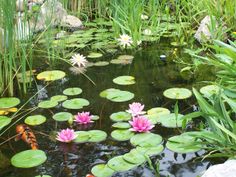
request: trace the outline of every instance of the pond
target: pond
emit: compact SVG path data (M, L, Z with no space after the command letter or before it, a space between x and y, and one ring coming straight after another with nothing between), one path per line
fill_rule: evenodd
M39 90L42 89L39 93L27 106L28 108L37 106L40 101L47 100L51 97L57 95L61 95L66 88L74 87L78 87L82 89L82 94L74 96L69 96L69 98L85 98L91 103L80 110L71 110L63 108L60 104L54 108L50 109L38 109L31 114L37 114L44 115L47 119L45 123L41 125L31 127L35 134L39 145L39 149L43 150L47 155L47 161L38 167L25 169L10 167L0 172L0 176L13 177L29 177L46 174L56 177L65 177L74 176L83 177L91 173L92 166L102 163L107 163L109 159L129 152L133 147L129 141L118 142L111 137L111 132L116 129L112 127L113 123L109 117L113 113L127 110L130 103L135 102L139 102L145 105L145 111L155 107L162 107L167 108L174 113L175 100L171 100L163 96L163 91L169 88L176 87L191 88L198 85L197 82L207 78L202 78L202 72L208 72L207 76L211 77L209 71L201 70L197 76L186 79L180 74L181 66L173 62L176 58L188 58L189 56L185 54L182 49L176 49L168 45L168 42L162 41L161 43L152 45L136 51L121 51L115 55L107 54L100 58L96 59L87 59L92 62L99 61L109 61L116 58L120 55L133 55L134 58L131 64L110 64L106 66L95 66L89 67L85 73L96 85L95 85L85 76L69 69L71 66L62 62L56 62L54 66L50 67L40 58L35 67L37 73L47 70L58 69L66 72L66 77L60 80L55 81L46 86L49 82L37 81L37 86L29 89L26 96L18 95L21 99L21 103L25 102ZM181 154L175 153L165 147L165 144L168 138L175 135L181 134L180 130L176 128L166 128L157 123L151 132L161 135L163 139L164 150L158 155L150 157L153 164L159 161L159 168L160 176L191 177L195 177L205 170L211 162L207 160L202 161L195 159L204 154L204 151L199 151L195 153ZM93 123L86 126L77 125L72 127L76 130L104 130L108 135L106 140L98 143L64 144L55 140L55 132L65 128L69 127L68 122L56 122L52 117L56 112L71 112L74 116L79 111L88 111L95 115L101 117ZM134 93L134 98L126 102L112 102L99 96L100 92L109 88L114 88L128 91ZM131 177L135 176L140 177L153 177L157 175L153 172L147 162L127 171L114 173L113 177ZM1 151L10 158L16 153L30 148L22 141L16 141L13 140L1 147ZM195 102L193 96L191 98L179 101L179 110L182 115L193 110ZM113 79L121 75L126 75L135 77L135 84L131 85L118 85L113 83ZM159 60L162 53L167 56L166 61ZM12 132L16 131L13 128Z

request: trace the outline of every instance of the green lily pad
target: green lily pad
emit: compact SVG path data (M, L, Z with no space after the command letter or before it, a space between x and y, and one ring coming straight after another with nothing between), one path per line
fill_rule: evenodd
M38 166L44 163L47 159L46 154L41 150L25 150L27 151L23 151L16 154L11 158L11 162L13 166L20 168L29 168Z
M42 124L45 122L46 122L46 117L41 115L35 115L31 116L28 116L24 121L26 124L34 126Z
M64 94L68 96L71 96L78 95L82 93L82 89L77 87L72 87L74 88L68 88L63 91L63 95Z
M116 122L118 123L114 123L112 126L112 127L122 129L127 129L131 127L129 123L125 122Z
M45 101L41 101L38 105L39 108L49 109L50 108L56 107L58 104L58 102L56 101L49 100Z
M192 92L188 89L184 88L171 88L166 90L165 89L164 93L163 93L165 97L172 99L186 99L192 96Z
M90 135L90 140L89 138L88 142L99 142L104 141L107 137L107 133L103 131L99 130L92 130L88 131Z
M92 119L94 121L99 119L99 116L95 115L92 115L91 117L91 121Z
M90 133L86 131L78 131L76 132L75 132L77 136L75 140L73 140L73 142L78 143L83 143L88 142L88 141L90 138Z
M100 92L99 96L100 94L100 97L105 98L111 93L114 92L119 91L119 89L109 88L111 89L107 89L101 92Z
M105 66L109 65L109 62L105 61L100 61L96 62L92 65L97 66Z
M217 94L215 95L219 94L220 90L220 87L216 85L209 85L202 87L200 90L200 91L204 96L208 98L215 94Z
M140 164L144 163L146 160L146 159L143 154L139 153L136 149L132 149L130 152L123 155L124 160L130 163L139 165Z
M99 58L103 56L103 54L102 53L93 52L89 53L90 54L86 57L89 58Z
M76 98L68 100L67 100L64 102L63 102L62 106L67 109L80 109L84 107L84 106L88 106L89 105L89 101L85 99L81 98Z
M136 164L132 164L124 160L123 156L119 156L115 157L109 160L107 164L108 166L109 167L114 170L118 172L127 171L137 166Z
M196 152L200 150L201 150L201 143L195 141L195 138L192 137L188 135L182 134L180 135L174 136L168 139L167 144L166 142L166 147L172 151L179 153L191 153Z
M119 130L121 129L117 130L115 130L111 132L111 137L118 141L126 141L128 140L135 135L133 132L127 129L122 130L124 129Z
M46 71L42 72L37 75L37 79L40 80L51 81L58 80L64 78L66 74L65 73L65 72L58 70L53 70L51 71Z
M163 145L159 145L155 147L139 147L141 146L136 147L136 150L140 153L144 155L151 156L157 155L161 153L164 149Z
M183 115L182 114L178 114L177 120L175 114L173 113L169 114L160 116L157 120L158 123L162 123L160 124L165 127L172 128L181 127L182 125L183 118L182 120Z
M64 95L54 95L56 96L52 96L50 100L58 102L61 102L67 100L68 97Z
M107 99L114 102L123 102L128 101L134 98L134 94L128 91L124 91L118 90L120 91L113 92L107 95Z
M147 111L147 114L150 115L161 115L170 114L170 113L169 109L160 107L154 107L156 108L152 108Z
M38 176L34 176L37 177L53 177L49 175L36 175Z
M119 85L130 85L135 84L135 78L132 76L120 76L118 77L114 79L113 78L113 82Z
M154 147L159 145L162 141L162 137L160 135L152 133L139 133L141 134L137 134L133 136L130 140L131 144L135 146L148 147Z
M126 112L120 111L122 112L117 112L110 115L110 119L113 121L118 122L126 121L130 120L132 116L131 115L131 114Z
M13 107L17 106L20 102L20 100L18 98L14 97L3 97L5 98L0 98L0 109L4 109Z
M112 176L112 175L115 171L107 166L106 164L97 164L99 165L95 165L91 170L92 174L97 177L108 177Z
M12 119L6 116L0 116L0 130L9 124L10 124Z
M120 60L131 60L135 57L131 55L120 55L120 57L119 55L117 59Z
M55 116L54 114L52 118L57 121L67 121L72 118L73 118L73 115L71 113L67 112L58 112L60 113L56 113Z

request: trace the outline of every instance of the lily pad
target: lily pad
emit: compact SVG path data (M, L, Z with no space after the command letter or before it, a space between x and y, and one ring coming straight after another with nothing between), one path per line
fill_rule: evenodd
M196 139L188 135L182 134L180 135L174 136L168 139L167 144L166 142L166 147L172 151L179 153L191 153L196 152L200 150L201 150L201 144L198 142L194 140Z
M132 76L120 76L118 77L114 79L113 78L113 82L119 85L130 85L135 84L135 78Z
M13 107L17 106L20 102L20 100L18 98L14 97L3 97L5 98L0 98L0 109L4 109Z
M165 89L164 93L163 93L165 97L172 99L186 99L192 96L192 92L188 89L184 88L171 88L166 90Z
M119 156L115 157L109 160L107 164L110 168L118 172L127 171L137 166L136 164L132 164L124 160L123 156Z
M122 130L124 129L119 130L121 129L117 130L115 130L111 132L111 134L112 138L113 138L118 141L126 141L128 140L135 135L133 132L127 129Z
M43 101L38 104L38 107L41 108L47 109L55 107L59 104L58 103L57 101L47 100L48 101Z
M112 175L115 171L107 166L106 164L97 164L99 165L95 165L91 170L92 174L96 176L97 177L108 177L112 176Z
M37 75L37 79L40 80L51 81L58 80L64 78L66 74L65 73L65 72L58 70L53 70L51 71L46 71L42 72Z
M136 147L136 150L140 153L148 156L152 156L160 154L164 149L163 145L159 145L155 147L138 147L140 146Z
M93 52L89 53L90 54L86 57L91 58L99 58L103 56L103 54L102 53Z
M56 113L55 116L54 114L52 118L57 121L67 121L72 118L73 118L73 115L71 113L67 112L58 112L60 113Z
M170 114L164 115L159 117L159 119L157 119L157 122L161 123L161 125L165 127L172 128L181 127L182 125L183 118L182 120L183 115L182 114L178 114L177 120L175 114L173 113Z
M99 96L100 94L100 97L105 98L111 93L114 92L119 91L119 89L109 88L111 89L107 89L101 92L100 92Z
M34 126L42 124L45 122L46 122L46 117L41 115L35 115L31 116L28 116L24 121L26 124Z
M215 94L217 94L215 95L219 94L220 90L220 87L216 85L209 85L202 87L200 90L200 91L204 96L208 98Z
M87 142L90 138L90 133L86 131L79 131L75 132L77 136L75 140L73 140L73 142L78 143L83 143Z
M127 129L131 127L129 123L125 122L116 122L118 123L114 123L112 126L112 127L122 129Z
M105 66L109 65L109 62L105 61L100 61L96 62L92 65L97 66Z
M120 55L120 57L119 55L117 59L120 60L131 60L135 57L131 55Z
M146 158L140 153L135 149L133 149L128 153L124 154L123 157L125 160L126 161L130 163L139 165L140 164L144 163L146 160Z
M131 119L131 114L126 112L120 111L122 112L117 112L110 115L110 119L113 121L118 122L127 121Z
M161 115L170 114L170 113L169 109L160 107L154 107L156 108L152 108L147 111L148 116L149 115L154 115L152 114L157 115Z
M92 119L94 121L99 119L99 116L95 115L92 115L91 117L91 121Z
M120 91L113 92L109 94L108 93L107 99L114 102L123 102L128 101L134 98L134 94L128 91L124 91L118 90Z
M90 140L89 138L88 142L99 142L104 141L107 137L107 133L103 131L99 130L92 130L88 131L90 135Z
M11 118L10 118L6 116L0 116L0 130L6 126L11 123Z
M11 162L13 166L20 168L29 168L38 166L42 164L46 161L47 158L45 152L41 150L27 150L16 154L11 158Z
M58 102L61 102L67 100L68 97L64 95L54 95L56 96L52 96L50 100Z
M148 147L154 147L160 145L162 141L162 137L160 135L152 133L139 133L141 134L137 134L130 139L131 144L135 146Z
M78 95L82 93L82 89L77 87L72 87L74 88L68 88L63 91L63 95L64 94L68 96Z
M64 102L63 102L62 106L67 109L80 109L84 107L84 106L88 106L89 105L89 101L85 99L81 98L76 98L68 100L67 100Z

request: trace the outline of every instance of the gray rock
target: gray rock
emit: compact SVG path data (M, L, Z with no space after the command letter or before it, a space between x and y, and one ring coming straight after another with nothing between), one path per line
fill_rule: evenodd
M76 17L71 15L67 15L66 17L65 15L61 22L61 26L71 28L76 28L74 29L81 28L83 26L81 21L80 19Z
M205 40L210 40L211 38L211 34L209 28L210 23L211 25L211 20L210 16L206 16L201 22L199 27L194 36L197 41L201 43L202 42L207 41Z

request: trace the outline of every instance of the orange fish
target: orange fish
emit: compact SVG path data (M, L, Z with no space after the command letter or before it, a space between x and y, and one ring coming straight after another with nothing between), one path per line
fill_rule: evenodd
M38 144L35 136L31 129L26 125L24 124L20 124L16 126L16 131L18 135L15 139L16 141L20 139L21 139L25 142L30 145L33 150L37 150L38 148Z
M86 177L96 177L91 174L87 174Z

